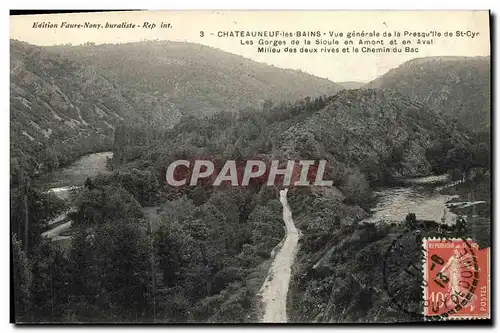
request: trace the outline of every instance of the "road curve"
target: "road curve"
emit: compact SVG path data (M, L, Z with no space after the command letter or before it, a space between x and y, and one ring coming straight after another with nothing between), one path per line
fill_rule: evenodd
M291 276L291 269L297 250L299 235L292 219L292 214L287 201L287 195L288 189L280 190L280 201L283 207L283 218L286 228L286 234L281 247L276 255L267 275L266 279L260 291L264 308L264 313L260 321L267 323L283 323L287 322L286 302L288 289Z

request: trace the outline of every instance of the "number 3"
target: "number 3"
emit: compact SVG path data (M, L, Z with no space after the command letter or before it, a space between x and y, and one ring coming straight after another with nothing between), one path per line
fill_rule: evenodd
M204 37L204 32L202 31L200 31L200 37Z

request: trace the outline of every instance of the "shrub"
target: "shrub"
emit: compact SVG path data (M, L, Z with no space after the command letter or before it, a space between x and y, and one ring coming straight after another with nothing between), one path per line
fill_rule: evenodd
M348 174L344 179L340 188L340 189L345 196L346 203L353 205L358 205L362 207L367 207L371 204L372 198L372 193L368 182L364 174L358 171L355 171Z

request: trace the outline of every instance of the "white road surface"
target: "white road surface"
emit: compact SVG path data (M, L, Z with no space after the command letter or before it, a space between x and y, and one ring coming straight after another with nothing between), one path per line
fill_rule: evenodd
M299 235L292 219L292 214L287 201L287 195L288 189L280 191L280 201L283 207L283 218L286 228L286 234L281 247L276 255L260 292L262 296L262 301L264 305L264 313L261 321L267 323L283 323L287 322L287 314L286 307L287 295L291 274L291 267L297 252Z
M43 237L53 238L60 235L62 232L70 228L72 223L72 221L69 221L65 223L47 231L43 233L42 234Z

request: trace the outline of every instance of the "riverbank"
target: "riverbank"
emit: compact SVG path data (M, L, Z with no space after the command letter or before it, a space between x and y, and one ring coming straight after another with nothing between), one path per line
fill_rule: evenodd
M455 224L456 215L447 207L447 203L460 197L457 193L445 193L442 189L447 188L453 184L449 176L445 174L417 178L401 179L398 182L398 186L379 188L374 191L374 195L376 199L376 203L370 212L370 216L360 221L362 223L366 222L371 223L398 223L403 222L409 213L414 213L418 220L425 220L434 221L451 225Z
M399 186L378 189L374 191L377 203L371 210L370 216L360 221L371 223L384 223L403 222L409 213L414 213L418 220L427 220L448 225L455 225L457 215L477 216L490 216L490 189L489 178L477 181L452 181L448 174L403 180L399 182Z
M371 211L371 215L367 218L360 221L360 223L368 222L369 223L380 223L381 221L389 223L396 222L396 223L404 221L406 217L409 213L414 213L419 220L432 220L438 222L444 220L446 225L453 225L455 222L455 215L446 207L446 203L455 198L456 196L429 191L420 187L410 186L408 187L400 187L380 190L375 192L375 196L379 199L376 205Z
M433 220L439 223L445 210L447 224L455 224L455 215L466 215L467 225L464 236L475 240L481 248L490 246L491 233L490 186L489 179L475 182L458 183L437 181L434 177L414 181L405 186L377 190L378 201L371 216L356 224L338 224L324 232L305 232L296 260L293 264L288 303L290 324L308 322L319 323L402 322L415 320L412 316L401 312L388 294L384 280L384 259L389 248L395 239L399 239L404 246L399 260L407 266L407 259L419 253L417 248L408 248L415 243L404 222L406 215L410 212L415 213L418 220ZM310 211L305 216L295 209L296 222L306 220L308 224L314 221ZM393 277L399 281L390 281L396 285L410 284L408 275L403 274ZM428 224L428 231L435 234L441 232L438 224ZM413 283L409 288L420 289L420 283ZM394 220L399 223L386 223L383 218ZM409 296L419 294L411 292Z
M492 217L491 196L491 177L486 177L476 181L466 181L455 186L446 188L442 190L443 194L456 196L448 203L449 209L453 214L465 216L467 222L466 231L466 235L477 241L480 248L491 247L491 221ZM463 202L459 206L457 202Z
M37 179L35 183L38 187L47 192L55 195L60 199L68 201L71 199L71 193L83 186L86 179L94 177L101 173L108 173L107 164L108 160L112 158L114 152L101 152L83 156L69 166L48 174L43 175ZM71 226L71 221L68 221L67 216L70 210L60 214L48 222L49 230L45 231L42 236L50 238L55 241L58 240L62 233L67 232Z

